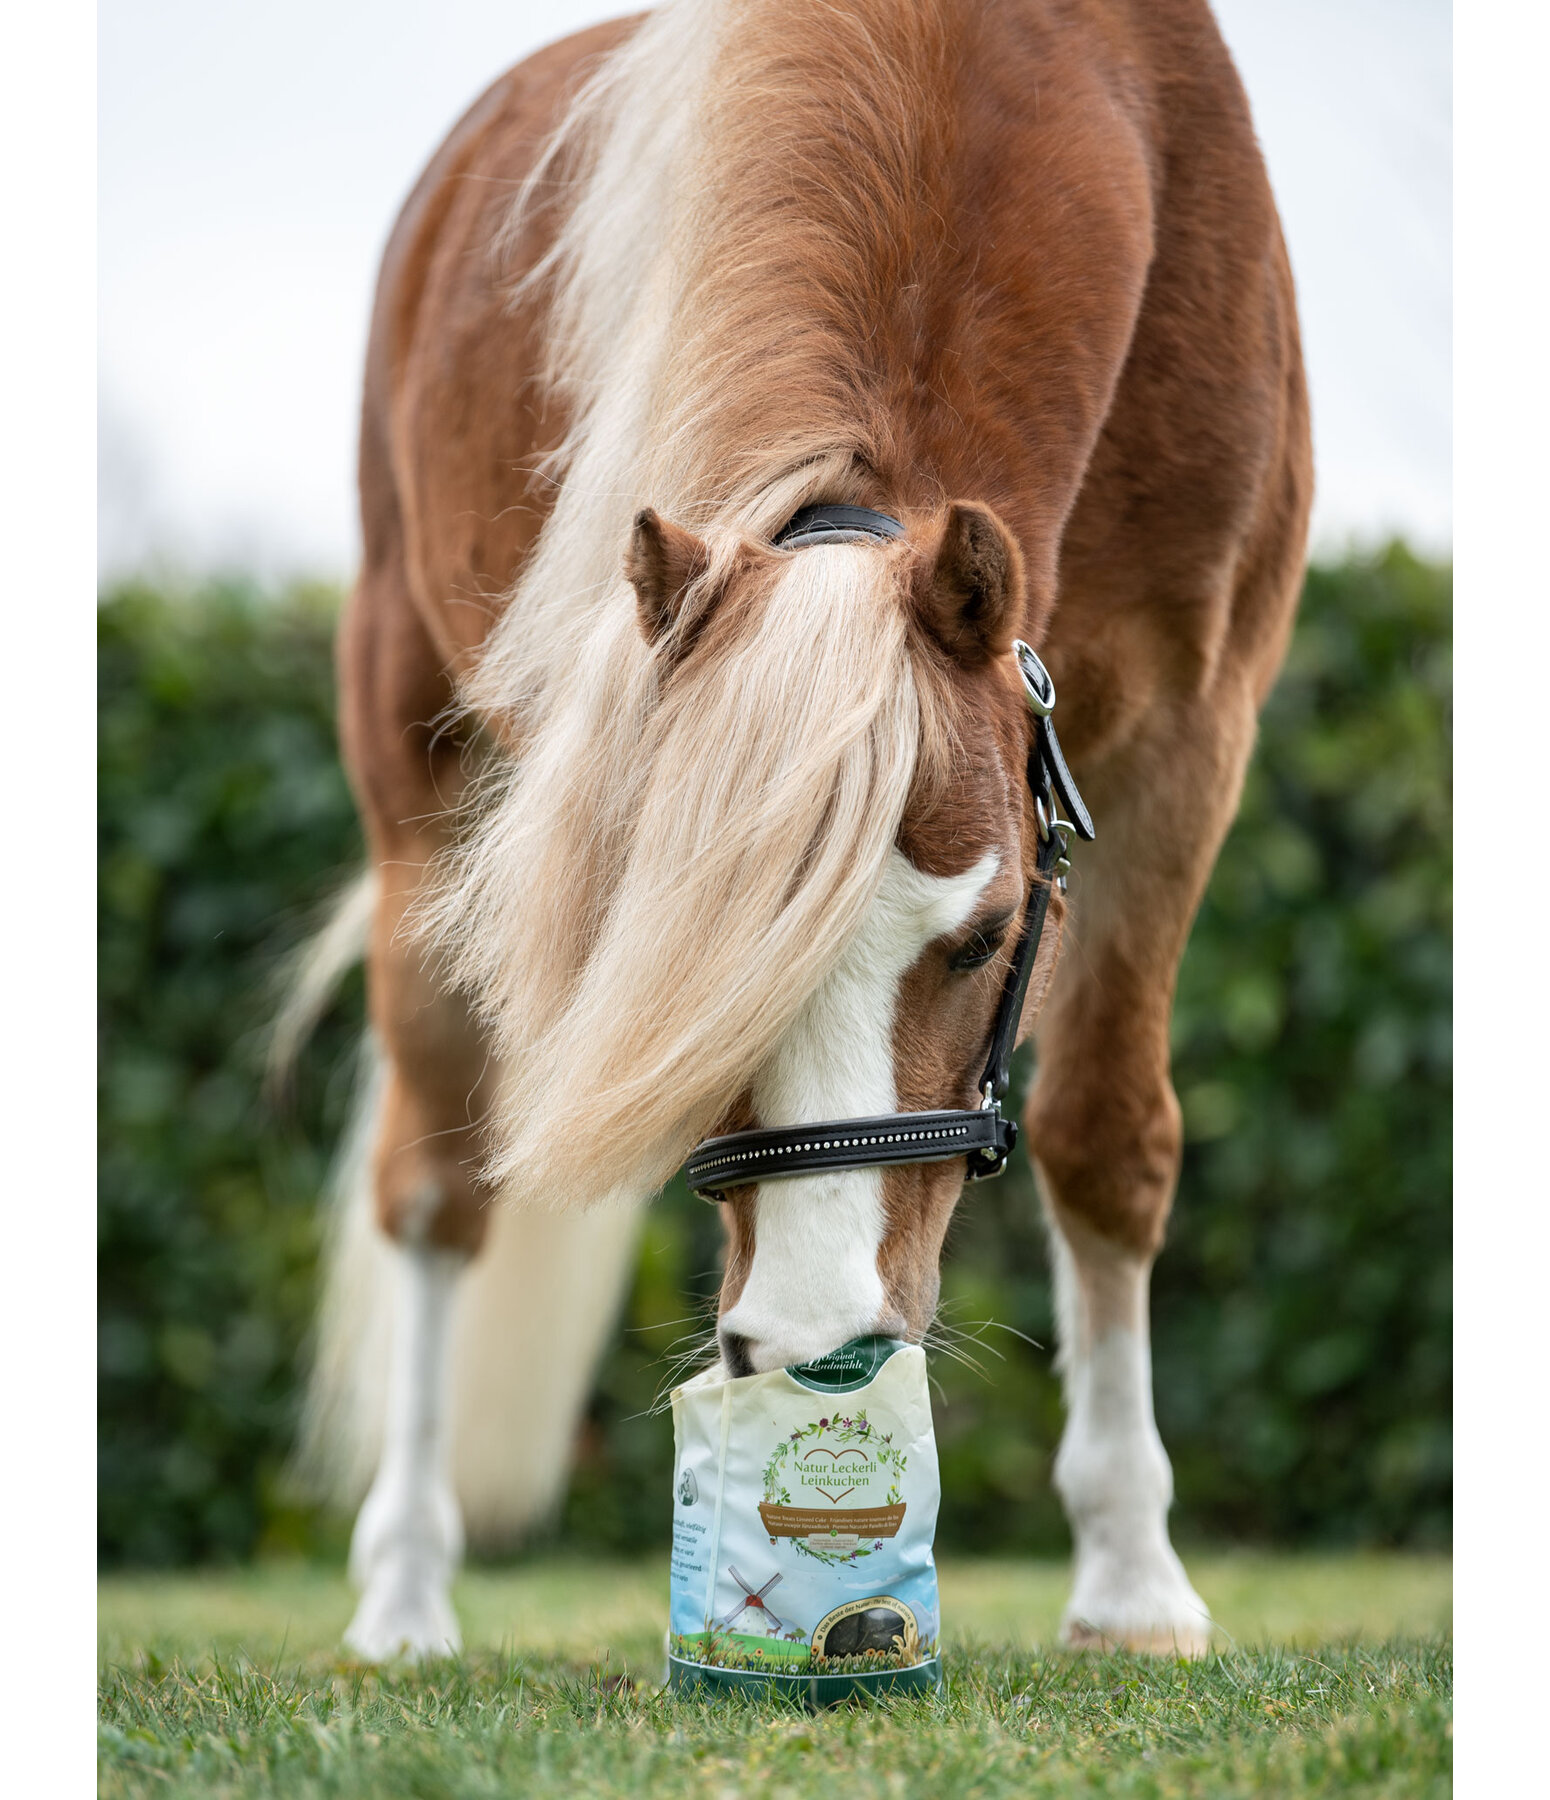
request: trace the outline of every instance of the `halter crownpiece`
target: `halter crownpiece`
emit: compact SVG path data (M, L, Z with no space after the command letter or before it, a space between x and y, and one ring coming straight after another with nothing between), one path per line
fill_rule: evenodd
M1015 639L1013 648L1034 728L1026 770L1040 843L1019 940L1004 983L978 1088L981 1107L811 1123L785 1128L744 1130L703 1140L683 1168L689 1189L716 1202L736 1187L830 1171L967 1158L966 1180L1000 1175L1017 1140L1017 1124L1001 1115L1000 1104L1008 1088L1012 1053L1053 887L1065 890L1070 834L1091 842L1096 833L1064 758L1052 721L1056 689L1046 667L1030 645ZM778 547L796 549L820 544L888 541L905 535L899 520L864 508L835 505L803 507L773 540ZM1060 817L1056 800L1070 816Z

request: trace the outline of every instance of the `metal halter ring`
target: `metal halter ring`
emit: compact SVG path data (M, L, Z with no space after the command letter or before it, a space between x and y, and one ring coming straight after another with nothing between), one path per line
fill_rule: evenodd
M1027 703L1031 711L1040 718L1049 718L1054 710L1056 699L1054 683L1047 668L1032 647L1020 639L1015 639L1012 646L1024 687Z

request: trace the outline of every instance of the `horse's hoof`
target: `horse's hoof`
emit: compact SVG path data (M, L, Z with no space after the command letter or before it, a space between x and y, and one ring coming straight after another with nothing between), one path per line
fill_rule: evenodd
M1078 1617L1070 1617L1063 1623L1060 1640L1064 1647L1077 1650L1103 1652L1120 1650L1143 1654L1197 1659L1211 1653L1212 1637L1209 1621L1149 1626L1105 1629Z
M367 1662L382 1663L398 1660L413 1662L458 1654L462 1646L457 1621L448 1599L441 1591L407 1589L399 1584L368 1587L343 1638L344 1647Z

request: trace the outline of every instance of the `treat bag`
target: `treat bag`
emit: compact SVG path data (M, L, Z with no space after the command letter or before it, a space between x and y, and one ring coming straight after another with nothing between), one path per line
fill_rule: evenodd
M914 1667L936 1655L940 1612L932 1548L939 1501L939 1481L923 1350L893 1339L858 1339L812 1364L733 1380L708 1370L674 1391L675 1500L669 1648L675 1657L728 1667L772 1669L874 1652L896 1667Z

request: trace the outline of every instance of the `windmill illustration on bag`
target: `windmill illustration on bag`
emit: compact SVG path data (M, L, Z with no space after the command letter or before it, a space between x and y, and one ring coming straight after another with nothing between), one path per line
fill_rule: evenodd
M718 1624L716 1629L727 1630L739 1622L747 1632L751 1623L754 1630L766 1636L784 1633L788 1628L767 1603L765 1596L784 1578L778 1571L757 1589L733 1565L728 1564L728 1573L741 1591L743 1598ZM752 1622L745 1622L745 1615L751 1612L754 1616Z

